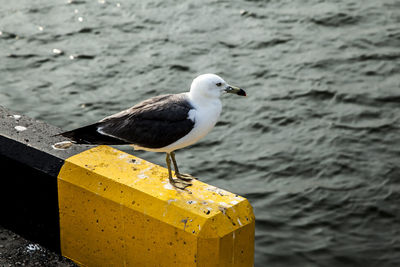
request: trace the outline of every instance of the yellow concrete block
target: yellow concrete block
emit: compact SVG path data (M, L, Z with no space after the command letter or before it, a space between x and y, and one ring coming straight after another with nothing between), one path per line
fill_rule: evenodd
M249 203L245 198L195 180L192 185L184 190L177 190L168 183L168 173L166 169L108 146L98 146L67 159L58 176L59 207L60 213L61 248L63 255L84 266L253 266L254 246L254 215Z

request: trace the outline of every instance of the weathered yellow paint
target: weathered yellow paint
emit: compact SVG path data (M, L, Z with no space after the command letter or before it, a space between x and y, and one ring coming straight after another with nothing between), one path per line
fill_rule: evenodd
M192 185L184 190L174 189L168 182L168 173L166 169L108 146L98 146L67 159L58 176L59 207L60 213L61 248L63 255L84 266L253 266L254 246L254 215L249 203L245 198L195 180Z

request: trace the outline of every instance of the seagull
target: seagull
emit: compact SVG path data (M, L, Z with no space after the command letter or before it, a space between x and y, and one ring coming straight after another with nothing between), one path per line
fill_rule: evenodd
M194 178L193 175L180 173L175 157L175 151L193 144L197 142L211 131L219 118L222 108L220 97L225 93L235 94L241 96L247 96L243 89L228 84L220 77L214 74L203 74L194 79L188 92L177 94L168 94L152 97L137 104L130 108L105 118L93 124L58 134L58 135L69 138L72 143L95 145L133 145L134 149L166 153L166 162L168 169L169 181L174 187L182 190L191 185L190 181ZM175 178L173 178L171 167L171 159L175 172Z

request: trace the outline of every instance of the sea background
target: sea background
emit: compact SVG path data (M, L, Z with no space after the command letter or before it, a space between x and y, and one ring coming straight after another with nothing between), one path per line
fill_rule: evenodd
M247 197L253 205L256 221L255 266L400 266L400 0L331 0L202 1L152 0L134 1L36 0L0 1L0 104L10 109L68 130L91 123L155 95L188 91L192 79L202 73L217 73L229 83L244 88L248 94L246 98L230 95L223 96L223 112L217 127L203 140L194 146L176 152L182 171L190 173L205 182ZM152 162L164 165L164 154L138 151L126 148L129 152Z

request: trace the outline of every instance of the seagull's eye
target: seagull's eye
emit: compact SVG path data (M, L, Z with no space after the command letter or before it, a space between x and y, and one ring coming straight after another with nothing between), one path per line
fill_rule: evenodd
M223 84L220 82L215 84L218 86L219 87Z

